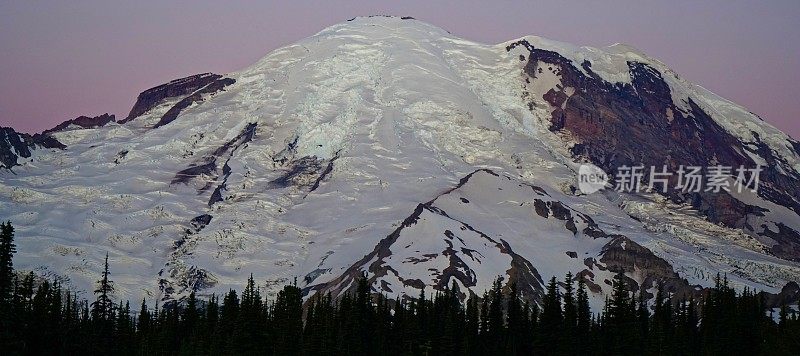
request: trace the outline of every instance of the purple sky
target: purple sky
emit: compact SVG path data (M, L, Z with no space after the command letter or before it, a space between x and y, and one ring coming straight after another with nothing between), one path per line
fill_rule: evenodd
M24 132L37 132L73 117L111 112L123 119L140 91L173 79L202 72L223 73L242 69L274 49L316 33L323 28L358 15L385 14L414 16L467 39L488 43L497 43L530 34L582 45L602 46L618 42L630 44L665 62L680 75L742 105L794 137L800 139L800 40L800 0L752 1L665 1L655 5L653 1L491 1L407 1L279 1L108 1L0 1L0 126L12 126Z

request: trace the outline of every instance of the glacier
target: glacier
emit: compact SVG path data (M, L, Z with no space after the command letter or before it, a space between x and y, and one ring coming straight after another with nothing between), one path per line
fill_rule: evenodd
M194 291L203 296L241 287L251 272L267 295L294 281L308 293L348 291L356 274L367 273L374 291L400 299L454 283L480 296L498 275L524 285L522 290L535 301L550 276L561 278L569 271L590 283L594 305L600 307L614 274L622 272L645 291L664 281L677 291L695 293L712 284L716 273L726 273L733 286L777 293L789 283L800 281L800 262L770 254L770 239L712 222L687 204L675 204L656 194L580 193L575 172L584 161L570 151L581 139L551 129L552 104L541 98L556 87L569 97L576 88L563 88L557 69L532 79L525 72L528 54L523 46L508 47L523 40L533 47L558 53L576 63L591 62L591 74L611 83L632 84L628 61L644 62L661 73L676 104L688 111L690 101L698 103L720 126L745 143L757 136L784 162L783 171L800 173L796 142L743 108L682 79L662 63L620 43L604 48L580 47L532 36L492 45L469 41L417 20L388 17L365 17L332 26L310 37L274 51L247 69L201 80L187 91L165 95L127 119L89 128L72 126L48 133L67 148L34 148L31 157L0 171L0 218L14 222L18 250L14 267L58 279L74 290L91 294L108 252L116 298L179 300ZM752 194L736 198L769 211L759 222L800 231L800 216L794 210Z

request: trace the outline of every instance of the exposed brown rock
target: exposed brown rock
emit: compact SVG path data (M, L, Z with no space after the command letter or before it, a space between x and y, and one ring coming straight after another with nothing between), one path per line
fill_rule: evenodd
M0 168L10 169L19 164L19 158L29 158L32 154L31 150L39 148L64 149L67 147L48 134L36 134L32 135L16 132L13 128L7 127L0 127Z
M315 291L325 293L329 292L335 296L340 296L356 285L352 282L361 276L361 270L368 270L371 275L367 281L372 285L380 278L390 273L397 273L392 267L384 262L391 254L391 247L396 242L403 230L416 224L421 214L426 211L455 221L461 225L461 230L468 230L477 234L500 250L500 252L511 257L511 265L507 272L508 278L507 284L516 283L520 293L525 299L540 301L543 294L543 281L537 270L528 260L514 252L511 246L505 241L501 239L495 239L476 229L464 222L454 219L441 209L435 206L436 199L451 192L467 183L474 174L482 172L497 176L494 172L487 170L478 170L462 178L457 186L441 194L434 199L426 203L418 205L412 214L408 217L390 234L379 242L373 250L351 266L337 278L329 282L304 288L305 294ZM441 253L449 258L449 265L440 271L433 286L434 289L442 290L448 287L447 283L455 278L463 285L468 287L476 285L477 278L474 274L460 258L447 239L451 240L458 237L451 231L447 230L443 233L449 246ZM424 287L424 282L416 280L405 280L401 276L397 276L403 284L420 288ZM469 256L471 251L459 251Z
M203 95L213 94L223 90L225 87L235 83L235 80L231 78L224 78L216 80L187 96L170 108L154 126L156 128L166 125L173 121L177 118L181 111L193 104L203 101Z
M679 166L700 166L705 167L718 165L753 168L757 165L745 152L755 152L769 162L762 173L758 194L763 198L793 210L800 216L800 174L780 169L785 163L755 135L755 142L745 144L725 130L691 98L685 103L690 109L683 110L673 101L670 88L658 70L644 63L629 61L628 65L632 84L608 83L593 72L589 60L579 64L586 74L570 60L555 52L535 48L525 40L507 46L509 50L517 46L525 46L530 53L524 69L530 80L535 79L540 71L560 67L561 86L545 94L541 99L553 106L550 130L565 132L580 142L572 148L573 155L585 158L612 175L622 166L667 166L669 171L676 172ZM759 232L746 226L747 216L763 216L763 209L740 202L727 193L687 193L676 190L677 174L670 178L667 195L675 203L689 203L713 222L740 229L756 236ZM792 260L800 260L800 254L793 248L781 247L782 242L771 252L777 256ZM576 89L568 99L564 91L567 86ZM800 144L792 141L795 151Z
M43 131L44 134L61 131L67 128L72 125L78 126L82 128L95 128L104 126L111 122L115 122L115 116L107 113L101 115L93 117L81 116L74 119L65 121L50 129Z
M593 293L598 293L602 292L602 287L593 281L594 275L590 270L585 269L577 273L575 277L576 281L579 280L583 280L589 290Z
M782 223L775 223L779 231L774 231L766 225L762 225L761 228L763 229L761 234L774 240L779 243L770 250L774 255L788 259L793 259L797 260L796 256L800 256L800 233Z
M210 206L223 200L222 192L227 189L226 182L231 173L231 169L228 163L236 150L250 142L255 137L257 125L256 123L249 123L238 135L221 146L215 149L211 154L204 157L187 168L178 172L172 180L171 184L181 183L187 184L195 178L199 176L208 176L214 178L198 190L201 193L211 188L215 182L221 181L215 188L209 200L208 205ZM218 172L219 169L218 164L220 159L224 159L222 166L222 172L221 177Z
M319 186L317 182L323 175L318 176L318 172L323 171L324 162L314 156L311 157L307 156L288 162L284 172L281 176L273 180L268 183L268 188L271 189L283 188L291 186L310 186L315 189L314 185Z
M161 85L151 88L139 94L136 102L127 117L118 122L122 124L130 121L140 116L163 102L167 98L179 97L186 96L222 77L221 75L210 73L205 73L177 79Z
M663 286L668 292L683 296L691 296L699 298L702 294L703 289L699 286L692 286L675 272L673 267L665 260L655 255L648 249L634 242L625 236L617 235L609 242L603 248L599 262L603 263L609 271L616 273L631 273L636 272L642 276L643 280L641 285L632 279L627 282L632 290L636 290L640 293L647 293L646 289L659 285ZM646 297L651 298L652 294Z
M303 288L303 294L306 295L314 291L321 293L330 293L334 296L337 297L349 291L347 287L354 288L355 283L351 283L362 276L361 268L367 267L367 262L375 258L375 262L368 266L375 275L369 281L371 285L379 276L384 276L389 272L385 268L381 269L375 269L380 266L379 261L384 259L392 254L390 248L398 238L403 229L415 225L425 208L425 204L418 204L412 214L403 220L399 227L386 237L379 242L372 251L353 264L338 277L332 281Z
M759 292L759 295L763 297L765 306L769 308L777 308L786 305L791 305L798 302L800 299L800 287L797 282L789 282L784 286L780 292L776 294L763 292Z

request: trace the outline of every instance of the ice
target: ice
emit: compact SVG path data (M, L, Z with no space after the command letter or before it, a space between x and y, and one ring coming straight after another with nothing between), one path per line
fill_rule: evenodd
M433 201L453 219L430 213L402 235L386 262L398 271L384 278L399 295L419 291L402 285L398 277L435 279L428 268L441 268L445 262L440 256L418 265L406 262L427 253L441 253L448 229L455 232L463 221L496 240L506 241L515 252L531 262L544 279L586 269L583 258L598 257L606 240L572 234L560 220L539 218L531 204L536 195L529 185L538 186L550 196L538 198L562 202L574 212L589 215L605 230L624 235L666 260L689 282L709 286L717 272L730 272L732 284L772 291L800 275L798 264L766 255L761 249L764 243L715 226L688 211L626 196L624 207L610 195L575 195L568 193L578 166L569 155L570 141L547 130L549 109L535 94L533 111L521 96L525 83L519 53L507 53L505 44L485 45L457 38L445 31L419 21L377 17L337 24L297 43L278 49L244 70L225 75L237 82L183 110L176 120L158 129L151 128L179 98L171 98L133 121L92 129L71 129L54 135L69 147L65 150L36 150L33 161L0 174L0 216L13 221L17 232L17 268L66 277L68 286L89 293L98 277L107 252L118 299L180 299L194 287L203 295L241 288L251 272L267 294L296 279L303 288L334 280L399 226L418 204ZM627 46L581 47L529 36L533 46L554 50L578 63L592 61L592 70L609 82L630 83L627 60L645 61L660 70L680 101L690 96L712 110L713 117L743 140L753 141L753 131L788 162L786 169L798 170L798 159L786 146L788 137L734 105L680 79L662 64ZM460 230L456 233L470 249L482 252L483 260L469 264L478 277L473 290L477 295L508 268L510 257L485 244L481 235ZM170 184L177 172L207 160L213 152L238 136L250 123L256 124L254 139L217 158L213 172L187 182ZM560 82L554 74L530 84L526 89L539 96ZM486 168L500 175L480 174L456 193L442 195L473 171ZM198 232L186 233L193 218L210 213L212 221ZM282 187L273 183L299 167L310 171ZM798 218L790 212L770 205L772 222ZM595 271L598 284L608 293L612 272ZM208 206L211 193L225 181L221 201ZM593 306L602 304L603 294L593 295ZM578 258L567 257L566 251L577 252Z

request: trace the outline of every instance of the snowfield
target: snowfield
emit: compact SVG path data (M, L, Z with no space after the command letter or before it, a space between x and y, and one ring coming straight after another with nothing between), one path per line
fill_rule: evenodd
M72 288L91 294L108 252L116 298L178 300L193 290L204 296L242 287L251 272L267 294L294 280L310 295L319 291L345 292L356 272L367 271L375 290L393 297L418 296L421 286L448 285L454 281L480 296L497 275L527 283L532 299L549 277L584 273L600 290L593 290L593 306L600 306L613 278L609 249L625 250L627 240L652 252L625 273L649 290L654 282L642 261L663 260L691 285L710 286L716 273L727 273L734 285L777 293L787 282L800 281L800 264L767 254L764 241L712 223L685 206L674 206L652 195L629 196L608 192L584 195L574 189L579 162L570 156L571 139L548 130L551 106L540 97L560 84L556 71L526 83L522 46L506 51L508 43L485 45L457 38L443 30L415 20L371 16L336 25L292 45L274 51L247 69L225 75L236 82L189 105L170 123L153 129L162 116L184 97L168 98L133 120L92 129L72 128L52 134L67 150L35 150L32 157L11 170L0 170L0 218L12 221L17 231L15 267L61 278ZM663 64L623 44L602 48L579 47L531 36L524 38L535 47L556 51L578 63L591 60L593 72L612 83L631 83L627 60L644 61L661 71L678 104L691 97L737 138L749 142L753 131L788 163L783 169L800 171L800 161L785 135L742 108L681 79ZM792 211L752 195L741 199L773 209L764 219L800 229L800 217Z

